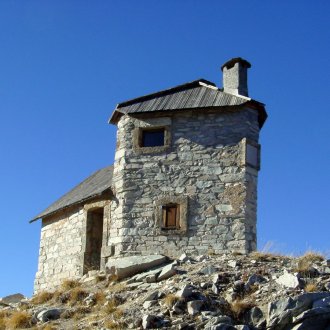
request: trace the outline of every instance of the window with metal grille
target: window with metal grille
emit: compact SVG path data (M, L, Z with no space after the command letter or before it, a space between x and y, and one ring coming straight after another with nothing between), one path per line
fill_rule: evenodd
M167 204L169 205L162 206L162 225L163 229L179 229L180 225L180 209L179 205L175 204Z

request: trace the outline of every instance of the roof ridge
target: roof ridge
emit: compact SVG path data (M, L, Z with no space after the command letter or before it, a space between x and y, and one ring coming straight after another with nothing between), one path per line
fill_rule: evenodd
M193 81L182 84L166 89L148 94L135 98L119 103L117 105L116 109L134 104L135 103L145 101L161 95L169 94L185 89L187 89L199 86L204 86L210 88L214 87L218 89L214 83L202 78Z

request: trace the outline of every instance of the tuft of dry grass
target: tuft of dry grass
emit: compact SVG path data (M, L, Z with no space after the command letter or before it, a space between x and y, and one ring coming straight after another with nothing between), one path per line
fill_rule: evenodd
M62 281L61 285L61 289L65 291L76 288L81 286L81 284L78 280L72 279L66 279Z
M324 257L320 254L316 252L311 251L307 251L304 255L298 258L297 269L298 273L299 272L305 273L310 271L310 269L315 262L319 262L324 260Z
M305 292L314 292L318 291L318 288L316 284L314 283L308 283L305 287L305 289L304 287Z
M254 307L255 305L255 303L250 299L245 299L247 298L243 299L237 299L230 303L229 306L231 313L236 319L238 319L248 310Z
M126 290L126 287L124 283L119 283L121 282L114 284L112 283L114 282L110 283L110 284L108 288L109 291L113 293L118 293Z
M104 322L104 326L108 329L118 330L122 330L126 329L125 324L126 323L117 320L109 319Z
M107 280L109 284L109 285L113 285L113 283L117 283L118 281L118 275L114 274L110 274L108 275L107 276Z
M5 329L23 329L30 328L32 324L31 319L32 321L32 316L26 312L24 311L15 311L9 316L5 319Z
M50 324L46 324L43 328L42 326L42 330L55 330L58 329L54 326Z
M101 291L97 291L94 296L95 302L96 305L100 305L104 304L106 299L106 295Z
M88 295L88 293L83 289L79 287L76 287L72 289L69 294L68 303L71 307L72 306L78 303L81 303Z
M5 330L6 328L6 317L10 314L5 311L0 311L0 330Z
M250 252L249 256L257 261L263 262L267 262L274 261L281 257L283 256L281 256L276 254L265 252L260 252L256 251L251 253Z
M121 301L115 296L108 300L107 302L102 309L105 314L111 314L117 311L117 307L121 304Z
M165 304L168 308L172 308L176 302L177 302L181 299L174 294L168 294L163 300Z
M300 273L304 276L313 277L314 273L313 267L312 267L315 262L319 262L324 260L324 257L320 254L316 252L311 251L307 251L305 254L297 259L297 265L295 269L294 270Z
M32 297L31 302L32 304L36 304L37 305L42 304L52 299L53 297L53 293L46 291L41 291Z

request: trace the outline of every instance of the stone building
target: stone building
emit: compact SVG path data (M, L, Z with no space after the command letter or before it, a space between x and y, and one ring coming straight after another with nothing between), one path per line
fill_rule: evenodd
M42 219L42 224L38 270L35 281L35 291L48 289L58 284L65 278L79 277L90 269L104 269L109 258L135 254L161 254L172 256L185 252L190 254L217 253L228 251L250 252L256 248L257 181L260 160L259 132L267 117L264 105L248 97L247 72L251 65L245 59L235 58L223 64L223 89L219 88L213 83L203 79L197 80L118 104L108 122L117 126L117 141L114 165L97 171L33 219Z

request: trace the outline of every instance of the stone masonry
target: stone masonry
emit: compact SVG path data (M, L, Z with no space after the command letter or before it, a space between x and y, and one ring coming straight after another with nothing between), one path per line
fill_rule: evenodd
M148 118L141 119L130 116L123 116L118 124L117 143L113 181L113 189L116 195L117 202L112 204L112 219L117 229L116 233L108 242L115 245L115 254L146 253L155 252L168 255L177 255L184 251L197 254L210 252L219 253L229 250L247 252L256 249L256 209L257 169L246 165L245 156L246 139L254 143L258 141L259 131L257 114L254 110L245 109L239 112L221 114L207 111L179 113L170 117ZM135 152L133 137L135 128L150 126L169 126L171 131L171 141L170 148L167 153L145 154ZM157 200L166 197L174 201L185 196L187 200L188 227L186 231L162 231L157 220Z
M35 280L35 291L49 290L60 284L64 279L81 277L90 270L106 270L107 261L123 256L159 254L176 257L184 252L188 254L217 254L237 251L245 254L256 249L257 195L257 183L260 164L260 147L258 143L260 130L267 117L263 104L248 97L247 70L251 65L241 58L234 58L223 65L224 78L223 89L219 89L212 83L203 79L198 80L118 104L110 119L110 123L117 125L117 139L114 165L106 167L94 173L38 215L32 221L42 219L38 269Z

